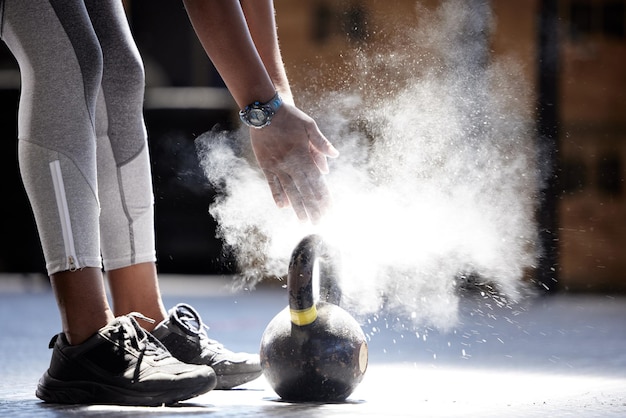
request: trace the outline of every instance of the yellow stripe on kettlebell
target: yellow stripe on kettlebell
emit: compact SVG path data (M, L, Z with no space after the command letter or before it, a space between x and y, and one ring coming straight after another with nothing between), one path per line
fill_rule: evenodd
M310 324L316 320L317 316L317 311L315 305L314 305L309 308L301 310L290 309L291 322L298 326L302 326Z

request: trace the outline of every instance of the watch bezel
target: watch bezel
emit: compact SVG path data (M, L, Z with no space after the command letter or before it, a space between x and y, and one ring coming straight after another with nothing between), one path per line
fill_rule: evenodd
M252 106L246 110L246 120L254 127L263 127L267 125L274 113L271 109L261 105L262 106Z

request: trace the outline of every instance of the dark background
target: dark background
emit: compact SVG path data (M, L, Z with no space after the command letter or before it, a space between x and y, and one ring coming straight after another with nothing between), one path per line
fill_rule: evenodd
M497 23L490 33L478 32L474 41L484 42L489 58L514 57L529 84L533 98L527 111L535 115L538 149L545 154L546 184L541 185L541 201L537 216L542 247L546 250L533 274L547 289L586 292L626 292L624 249L626 245L626 117L626 0L468 0L462 4L474 11L489 7ZM218 99L218 105L200 105L182 110L167 99L159 104L149 100L155 89L168 88L167 94L185 97L187 87L218 89L205 95L229 96L198 42L180 0L124 0L131 26L146 67L146 119L153 161L156 214L157 251L162 272L210 274L232 272L234 264L215 237L215 223L207 212L215 192L206 184L195 160L194 138L218 124L227 129L237 122L233 100ZM394 0L392 8L385 0L274 0L284 62L298 98L313 82L317 91L333 92L345 85L345 58L357 48L398 48L384 34L399 31L406 35L405 27L422 23L422 7L433 10L443 4L444 0ZM0 151L2 178L0 225L0 271L17 272L43 271L43 263L33 221L17 170L15 122L20 79L14 60L0 42ZM403 38L413 54L425 53L419 42L412 44Z

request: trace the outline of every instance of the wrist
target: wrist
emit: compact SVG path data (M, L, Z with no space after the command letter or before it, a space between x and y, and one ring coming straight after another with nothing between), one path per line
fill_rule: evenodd
M277 91L274 96L269 101L262 103L260 101L256 101L248 105L243 109L239 111L239 116L241 121L248 126L253 128L260 129L271 124L272 119L278 110L283 104L283 100Z

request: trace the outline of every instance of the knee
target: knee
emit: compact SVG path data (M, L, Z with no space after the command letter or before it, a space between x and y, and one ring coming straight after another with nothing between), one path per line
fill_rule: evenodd
M143 95L145 84L145 75L143 63L139 54L136 50L130 49L121 49L116 52L115 55L109 58L105 57L103 83L113 82L118 93L128 96Z
M125 72L127 79L127 83L137 89L143 92L145 85L145 72L142 60L138 52L129 51L127 59L126 58Z
M89 103L94 106L102 79L104 65L103 52L96 38L85 35L81 41L81 49L69 49L59 50L52 47L29 52L34 85L40 85L35 80L43 80L48 90L53 91L59 89L67 94L67 85L78 86L83 83L83 89L77 89L76 92L83 91Z

